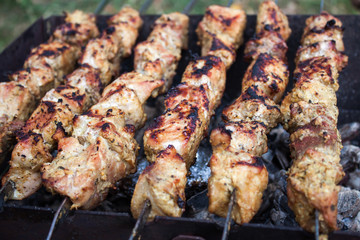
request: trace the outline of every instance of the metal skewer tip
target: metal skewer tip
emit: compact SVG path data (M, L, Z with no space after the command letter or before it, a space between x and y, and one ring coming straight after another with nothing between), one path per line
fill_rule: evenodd
M278 5L278 0L275 0L275 4Z
M69 210L70 202L69 198L66 197L62 202L56 212L52 221L52 223L46 239L46 240L50 240L57 225L62 219L65 219L68 214Z
M189 14L189 12L190 12L197 1L198 0L190 0L185 7L182 12L184 14Z
M319 213L317 209L315 211L315 240L319 240Z
M96 15L100 14L107 4L108 4L109 0L102 0L99 4L94 12Z
M144 14L148 8L149 8L153 1L154 0L146 0L142 5L139 10L139 11L140 14Z
M227 7L229 7L233 4L233 0L229 0L227 3Z
M230 199L229 205L228 206L228 210L224 227L221 240L227 240L229 235L231 224L231 220L232 220L231 216L235 200L235 195L236 191L235 188L232 192Z
M141 233L145 225L147 219L151 211L151 204L150 200L147 199L144 203L144 205L141 212L139 217L137 220L135 225L129 238L129 240L133 240L140 239L141 235Z
M3 210L4 205L7 200L12 196L15 190L15 183L13 181L9 180L1 187L0 192L0 212L4 211Z
M320 5L320 14L324 9L324 0L321 0Z

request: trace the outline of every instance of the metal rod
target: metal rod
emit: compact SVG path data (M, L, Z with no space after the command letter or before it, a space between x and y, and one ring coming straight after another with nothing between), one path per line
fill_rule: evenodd
M140 15L141 14L144 14L148 8L149 8L153 1L154 0L146 0L141 6L139 10Z
M233 4L233 0L228 0L227 5L227 7L229 7Z
M315 211L315 240L319 240L319 213L317 209Z
M151 211L151 204L150 200L147 199L144 203L142 210L138 219L129 238L129 240L135 240L140 239L141 235L141 233L145 225L147 219Z
M275 0L275 4L278 5L278 0Z
M0 192L0 212L2 212L4 207L5 202L9 199L8 198L12 196L15 190L15 183L13 181L9 180L1 187Z
M324 0L321 0L320 3L320 14L324 9Z
M57 225L60 220L65 219L68 213L69 209L68 205L70 204L69 198L66 197L62 202L58 209L57 210L52 221L52 223L46 239L46 240L50 240Z
M96 15L100 14L108 3L110 1L108 0L102 0L99 4L94 12Z
M198 0L190 0L185 7L182 12L184 14L189 14L189 12L190 12L197 1Z
M231 224L231 220L232 220L231 216L235 200L235 195L236 191L235 188L232 192L230 199L229 205L228 206L228 210L224 227L221 240L227 240L229 235Z

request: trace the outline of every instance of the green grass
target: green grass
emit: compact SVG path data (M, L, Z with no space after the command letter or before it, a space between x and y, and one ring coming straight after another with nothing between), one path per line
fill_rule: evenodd
M85 11L92 12L95 10L100 0L81 0L79 1L71 0L1 0L0 5L0 52L38 18L42 16L47 17L53 15L61 15L63 11L72 11L76 9L80 9ZM288 14L314 14L318 12L320 0L295 0L291 1L285 0L279 0L279 6ZM146 13L150 14L161 13L166 13L174 11L182 11L188 1L186 0L153 0L152 4ZM360 14L352 5L350 0L325 0L325 10L335 14ZM109 4L103 9L103 14L114 14L125 4L129 5L139 10L141 4L146 0L111 0ZM227 0L208 1L204 0L198 0L191 12L193 14L203 14L207 5L214 4L226 5ZM240 2L248 14L255 14L258 6L261 0L241 0Z

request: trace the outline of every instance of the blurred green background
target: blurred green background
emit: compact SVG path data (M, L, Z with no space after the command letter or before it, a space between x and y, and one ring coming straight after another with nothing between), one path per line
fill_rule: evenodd
M47 17L51 15L60 15L64 11L71 11L76 9L80 9L86 11L93 12L101 0L82 0L78 1L74 0L0 0L0 52L38 18L42 16ZM279 0L278 3L286 14L313 14L319 11L320 0L295 0L291 1L285 0ZM360 14L359 10L352 5L352 1L360 4L360 0L325 0L325 4L324 9L334 14ZM153 0L152 4L146 13L150 14L177 11L182 10L188 1L186 0ZM145 0L111 0L101 14L115 14L123 5L127 4L135 8L139 9L141 5ZM227 0L213 0L215 1L198 0L190 14L203 14L206 7L211 4L215 4L226 5ZM241 4L248 14L254 14L259 4L263 0L234 0Z

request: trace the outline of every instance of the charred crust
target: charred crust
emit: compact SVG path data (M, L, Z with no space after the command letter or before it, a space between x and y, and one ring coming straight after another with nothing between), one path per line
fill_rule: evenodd
M103 130L101 131L106 131L110 128L110 124L109 123L105 123L103 124L102 124L100 128Z
M52 50L45 50L38 56L42 56L47 57L52 56L56 54L56 52Z
M179 196L177 196L177 205L182 209L186 208L185 207L185 201Z
M252 162L240 161L233 163L231 167L235 167L239 165L244 165L252 167L256 167L256 168L260 169L264 168L264 163L262 157L254 156L252 158Z
M199 78L204 75L208 75L209 71L218 65L221 61L221 59L220 58L215 56L210 55L208 56L200 57L195 60L194 63L197 61L201 61L202 60L206 62L202 68L198 68L197 69L196 64L194 64L191 74L191 76L198 78Z
M231 54L235 56L235 51L231 48L229 47L225 44L218 38L217 38L215 34L209 33L212 37L212 43L210 49L210 51L214 51L216 50L223 49L227 51L231 52Z
M115 30L116 30L114 26L110 26L105 29L107 35L108 33L109 35L115 32Z
M55 108L56 106L54 102L48 101L43 101L43 104L45 104L47 108L47 110L49 113L53 113L55 112Z
M252 86L247 89L246 90L242 95L242 99L245 100L257 99L265 103L265 98L257 93L258 91L257 86Z
M57 122L56 125L56 131L60 131L65 133L65 128L64 130L62 122Z
M135 130L135 126L131 124L126 124L124 128L124 129L127 133L134 134L136 129Z

